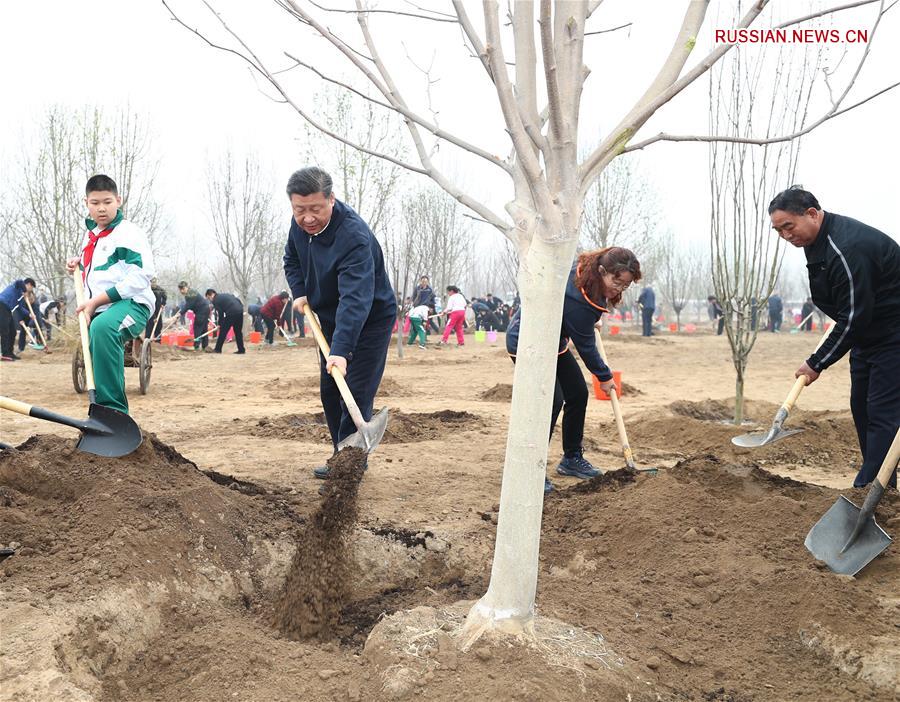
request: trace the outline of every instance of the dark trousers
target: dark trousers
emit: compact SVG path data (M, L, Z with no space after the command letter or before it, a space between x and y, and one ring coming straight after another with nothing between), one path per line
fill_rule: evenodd
M780 331L780 326L781 328L783 314L779 312L779 313L769 311L769 331L774 333Z
M850 401L854 422L863 459L863 463L853 483L854 487L861 487L870 483L877 474L900 425L900 334L895 334L876 346L865 348L852 348L850 356L851 390ZM890 486L897 488L897 473L895 469L890 480Z
M654 309L642 308L642 336L648 337L652 335L652 326Z
M300 338L305 338L305 315L299 312L293 311L293 317L295 326L298 334Z
M725 320L724 321L724 316L720 316L718 319L717 331L717 335L722 335L724 330Z
M589 395L583 374L572 352L568 350L557 357L556 374L550 429L551 439L561 410L563 415L562 424L562 444L564 453L568 454L582 450L584 426ZM511 356L513 363L517 361Z
M369 421L372 415L375 396L383 375L387 354L392 338L392 330L395 318L366 325L360 334L352 359L348 359L348 365L346 381L365 421ZM355 424L347 411L333 378L325 372L325 361L320 352L320 394L324 412L335 449L338 443L357 431ZM334 329L322 324L323 332L330 346Z
M200 336L205 334L208 330L209 316L203 316L195 315L193 326L193 334L195 339ZM194 341L194 349L201 348L206 349L209 343L209 335L205 335L203 338Z
M158 336L159 336L162 330L162 317L160 314L159 316L160 308L159 305L154 311L147 323L145 331L145 340L152 341Z
M232 317L226 317L220 321L220 326L215 347L215 353L221 353L229 331L233 329L238 352L245 352L242 328L243 328L243 314Z
M265 325L266 329L265 341L269 344L273 344L276 324L275 320L271 319L267 317L263 316L262 319Z
M11 311L4 303L0 303L0 348L2 348L2 355L10 358L13 354L13 349L16 333L16 325Z

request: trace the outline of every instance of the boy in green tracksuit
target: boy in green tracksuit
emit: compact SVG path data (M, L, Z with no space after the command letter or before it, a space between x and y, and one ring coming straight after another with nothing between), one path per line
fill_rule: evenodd
M95 175L87 181L85 202L90 216L85 220L87 231L83 239L80 256L67 260L67 268L70 273L78 269L82 272L86 296L85 302L76 309L76 314L84 310L89 324L90 350L93 364L97 403L125 413L128 409L124 379L124 341L138 337L144 329L155 304L155 297L151 289L151 280L155 274L153 259L147 236L140 227L124 219L121 210L122 201L115 182L106 175Z

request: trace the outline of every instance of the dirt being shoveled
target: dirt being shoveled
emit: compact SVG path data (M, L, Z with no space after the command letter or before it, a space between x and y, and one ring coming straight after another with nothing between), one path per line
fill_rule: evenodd
M542 562L547 575L539 584L538 608L542 613L602 631L613 649L652 671L676 699L753 700L893 700L900 691L900 603L896 596L900 551L891 547L855 579L837 576L811 557L802 544L808 530L841 493L770 475L751 464L731 466L711 456L699 456L655 476L629 475L624 470L550 494L544 505ZM899 525L900 497L892 492L878 508L878 523ZM847 493L860 504L864 492Z
M733 407L731 408L724 402L716 400L706 400L702 401L676 401L669 406L670 410L676 414L701 420L726 420L733 416Z
M274 624L288 636L302 639L314 637L329 638L347 601L352 582L353 568L349 548L349 540L353 533L357 518L357 495L359 483L364 473L367 454L361 449L347 447L328 460L329 476L324 485L324 497L320 506L298 539L297 546L284 586L275 607Z

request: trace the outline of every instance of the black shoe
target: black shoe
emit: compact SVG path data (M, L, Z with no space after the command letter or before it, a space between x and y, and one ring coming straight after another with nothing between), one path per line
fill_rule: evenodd
M237 354L245 354L245 350L238 350L233 353Z
M553 491L554 487L551 481L545 476L544 490L544 494L546 495Z
M557 473L561 475L575 477L583 479L588 479L596 477L603 473L594 467L584 458L582 449L578 451L566 454L557 467Z

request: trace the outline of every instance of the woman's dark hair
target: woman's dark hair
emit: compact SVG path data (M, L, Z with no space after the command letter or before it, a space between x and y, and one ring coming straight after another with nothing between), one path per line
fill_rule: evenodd
M446 289L447 292L453 293L455 294L460 292L459 288L453 285L449 285Z
M293 173L289 178L286 189L288 197L294 194L302 196L306 196L321 192L327 199L332 193L333 184L331 176L325 171L318 167L313 166L301 169Z
M575 285L583 290L586 295L594 302L604 299L611 305L616 305L621 301L622 293L618 292L611 296L612 291L607 291L602 278L602 273L609 273L616 276L626 272L632 275L633 282L638 282L642 276L639 262L632 250L614 246L582 253L577 260Z
M792 187L777 194L770 203L767 211L771 215L774 211L779 210L798 215L805 214L808 209L812 208L817 210L821 209L819 203L814 195L798 186L792 186Z

